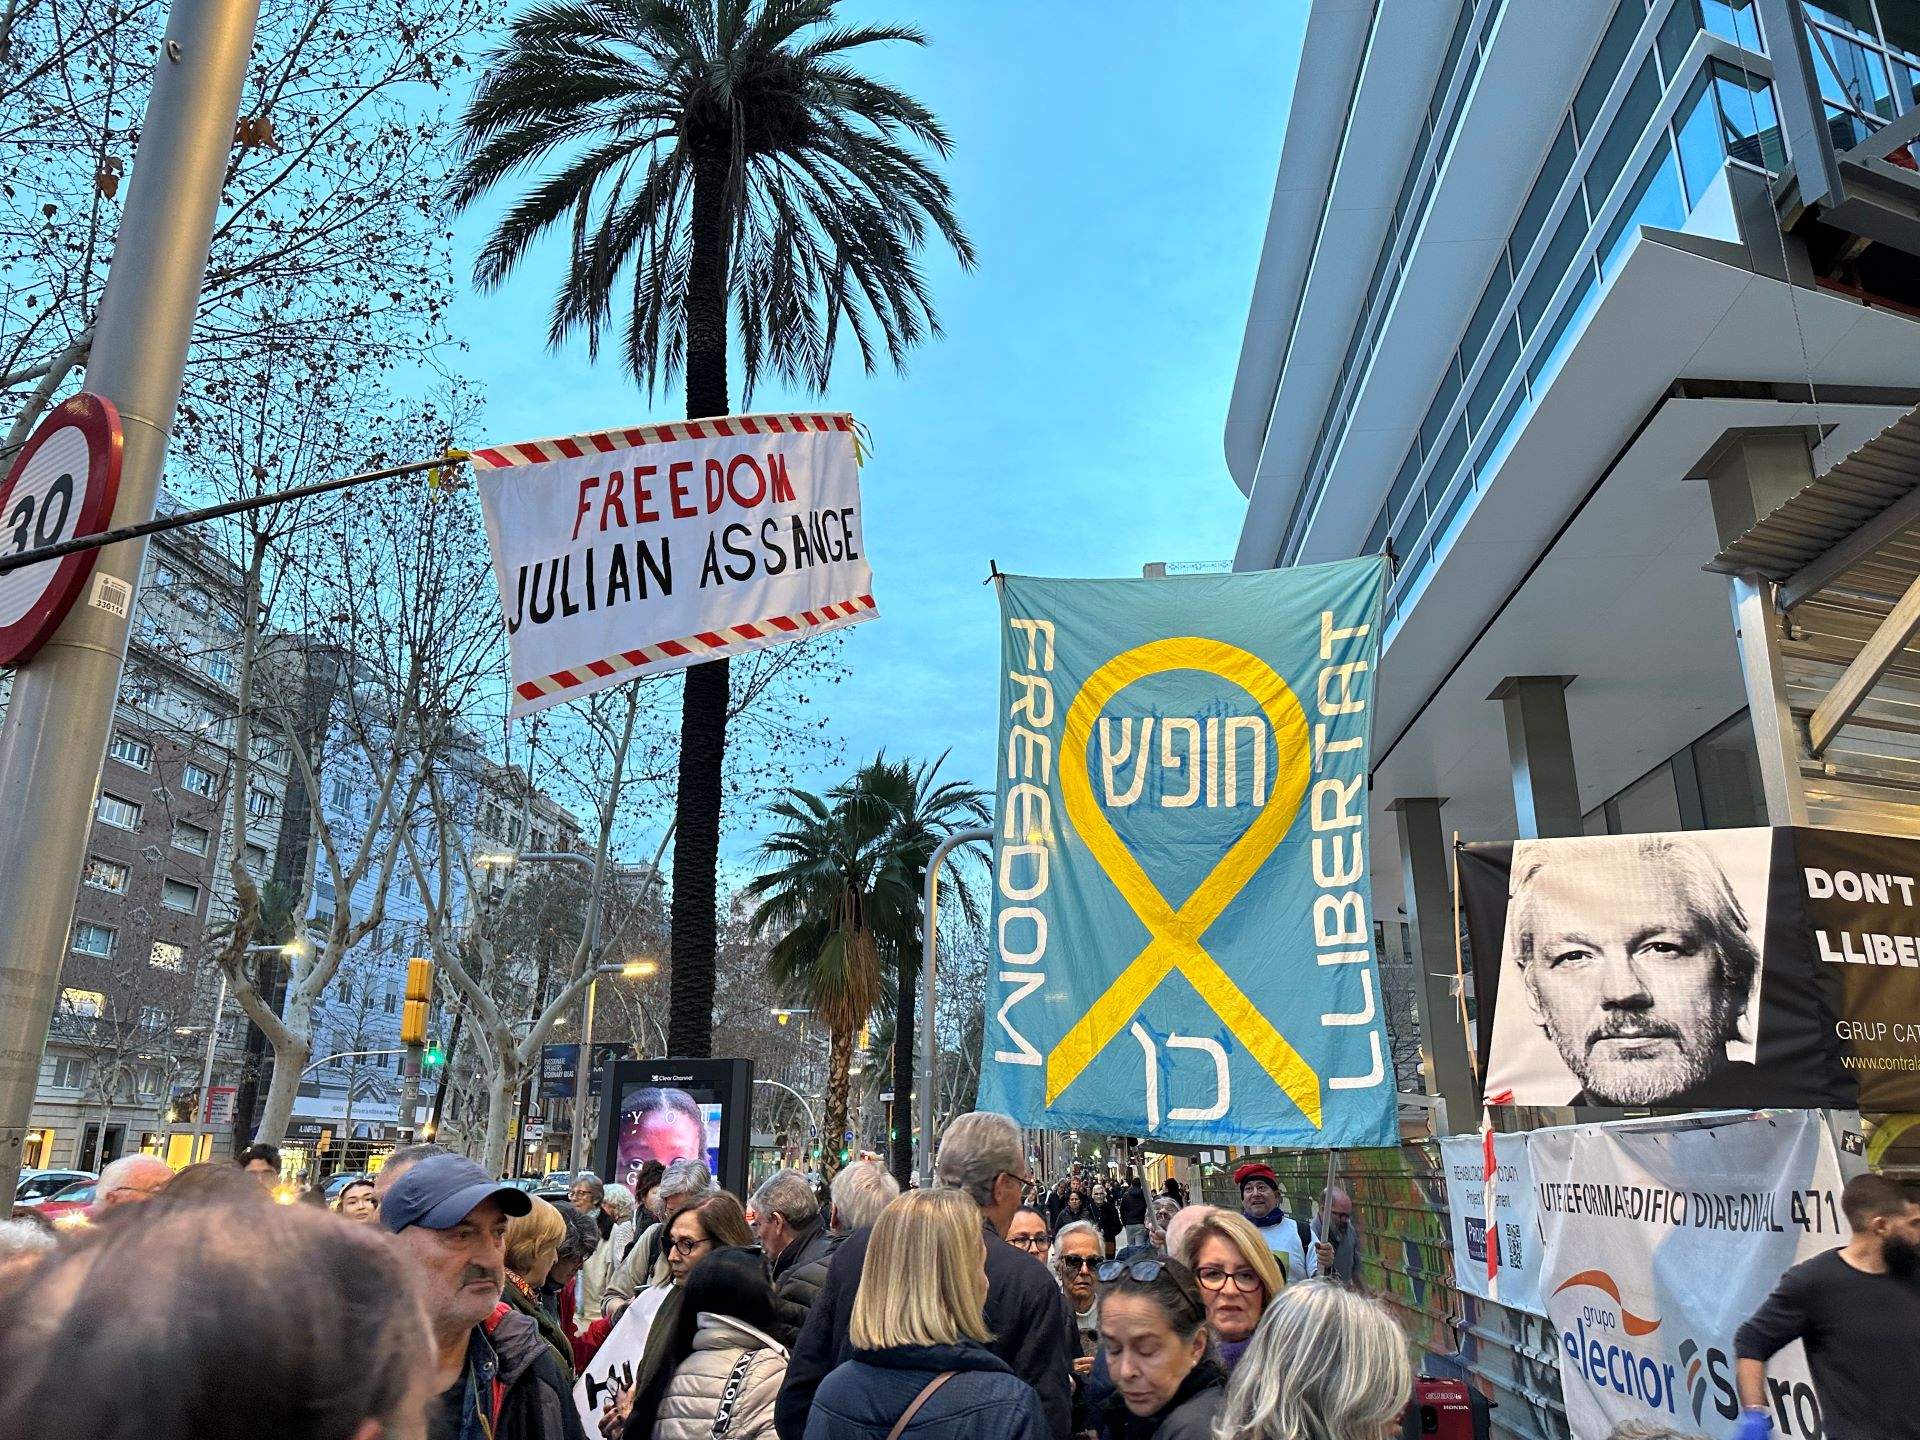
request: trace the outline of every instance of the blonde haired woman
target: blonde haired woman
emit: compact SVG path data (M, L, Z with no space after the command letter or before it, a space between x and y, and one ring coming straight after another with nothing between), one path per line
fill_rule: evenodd
M1413 1388L1406 1336L1383 1306L1322 1279L1289 1287L1270 1309L1234 1375L1215 1432L1217 1440L1388 1440L1400 1433L1400 1420Z
M509 1220L506 1236L506 1279L502 1297L508 1304L533 1319L556 1356L570 1386L574 1378L572 1350L559 1319L539 1303L538 1291L546 1282L568 1231L565 1219L553 1205L535 1196L529 1213Z
M986 1254L979 1206L958 1190L913 1191L888 1204L874 1227L848 1327L855 1358L835 1369L818 1387L806 1424L804 1440L1051 1440L1036 1393L985 1347Z
M1192 1223L1182 1236L1177 1257L1193 1272L1206 1306L1208 1327L1214 1337L1217 1359L1230 1374L1235 1370L1266 1310L1283 1290L1285 1282L1278 1262L1256 1228L1242 1216L1223 1210L1212 1210Z

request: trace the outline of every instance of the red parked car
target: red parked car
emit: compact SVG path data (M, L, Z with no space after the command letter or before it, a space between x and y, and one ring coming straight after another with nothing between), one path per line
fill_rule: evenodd
M45 1199L34 1203L30 1207L54 1223L62 1225L78 1223L77 1219L66 1217L83 1217L94 1203L97 1183L93 1178L71 1183Z

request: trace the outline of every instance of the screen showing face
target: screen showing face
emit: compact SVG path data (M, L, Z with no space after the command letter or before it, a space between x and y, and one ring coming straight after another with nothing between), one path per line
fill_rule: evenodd
M719 1144L724 1106L714 1093L704 1088L641 1087L623 1093L616 1168L623 1184L634 1185L641 1168L651 1159L665 1165L684 1159L702 1160L715 1175L719 1174Z

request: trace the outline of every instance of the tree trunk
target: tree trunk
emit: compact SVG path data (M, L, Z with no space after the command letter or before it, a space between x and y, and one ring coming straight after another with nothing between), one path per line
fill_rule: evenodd
M909 1188L912 1175L915 1065L917 983L921 958L919 945L903 946L897 960L897 1003L894 1021L892 1068L892 1120L889 1148L890 1171L903 1192Z
M723 658L692 666L686 671L681 729L671 910L671 970L669 1050L674 1056L705 1057L711 1055L716 953L716 869L722 797L726 723L730 691L728 661ZM723 134L703 138L695 152L686 321L687 410L689 418L724 415L728 410L727 345L729 139Z
M278 1146L283 1142L297 1098L302 1072L312 1056L311 1031L312 1000L290 996L281 1017L291 1037L287 1042L274 1044L272 1077L259 1121L254 1132L254 1142Z
M847 1130L849 1081L853 1036L851 1029L836 1028L831 1031L827 1091L824 1108L821 1141L821 1175L829 1180L841 1167L841 1151Z
M502 1064L497 1060L488 1079L488 1109L483 1152L480 1162L490 1175L505 1174L508 1148L508 1128L520 1076L517 1061L510 1056Z

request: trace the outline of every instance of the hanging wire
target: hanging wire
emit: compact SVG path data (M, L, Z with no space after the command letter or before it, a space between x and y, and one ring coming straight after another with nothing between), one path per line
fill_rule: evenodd
M1745 59L1745 47L1739 47L1741 54L1739 64L1747 99L1752 133L1758 152L1763 172L1767 173L1770 208L1774 216L1773 229L1793 320L1816 431L1824 438L1825 428L1822 419L1817 383L1811 368L1810 356L1798 299L1799 286L1794 282L1785 240L1787 235L1781 225L1773 178L1766 165L1765 149L1757 107L1755 79ZM1785 130L1780 121L1780 102L1776 93L1774 100L1776 127L1780 133L1783 157L1785 153ZM1717 78L1713 76L1710 61L1708 74L1714 90L1713 100L1717 109L1719 100ZM1786 37L1777 37L1776 44L1787 44Z

